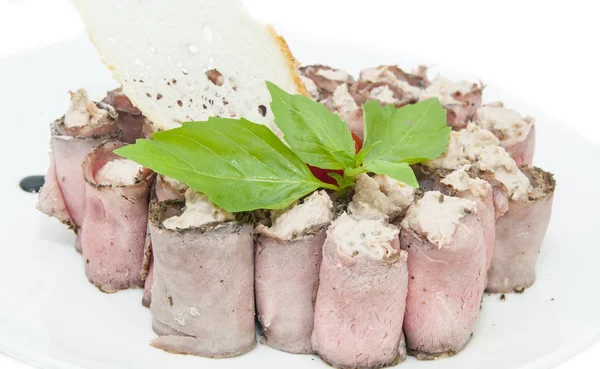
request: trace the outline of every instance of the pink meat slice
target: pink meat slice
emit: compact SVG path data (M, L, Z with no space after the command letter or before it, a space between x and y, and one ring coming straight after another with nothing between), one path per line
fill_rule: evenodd
M304 354L313 353L311 339L314 318L313 309L314 294L317 287L322 256L322 247L326 237L326 230L324 229L316 233L295 240L287 241L278 239L267 234L260 234L257 239L257 244L255 254L255 283L256 303L259 321L261 325L264 343L276 349L292 353Z
M452 171L444 169L431 169L427 167L418 165L414 168L421 187L424 191L438 191L446 195L463 198L477 202L477 210L481 224L486 252L486 272L491 264L495 248L496 230L496 207L502 214L506 211L503 200L506 200L506 207L508 207L508 202L505 192L500 188L496 188L490 184L488 191L484 194L477 196L468 190L464 191L457 191L451 186L441 183L441 181ZM468 173L473 178L477 178L476 170ZM493 192L498 191L496 195Z
M485 280L486 255L482 229L478 216L474 213L462 218L458 225L450 243L439 248L411 229L403 227L400 238L401 248L408 252L408 292L404 322L404 330L408 351L421 360L450 356L460 352L470 339L475 322L478 318Z
M342 116L342 117L346 122L349 130L352 132L362 141L364 140L364 116L362 108L358 108Z
M153 319L153 329L160 336L152 341L153 346L169 352L216 358L232 357L250 351L256 344L254 305L254 245L252 225L232 222L178 231L162 228L162 220L181 211L183 203L165 202L153 206L151 217L151 232L154 256L154 281L150 308Z
M319 96L318 100L319 102L324 100L333 94L337 87L343 84L350 84L354 82L354 80L352 76L338 69L323 65L307 65L299 68L299 74L313 81L317 87ZM348 76L343 80L336 80L328 78L320 72L322 71L331 72L343 72Z
M117 115L113 108L107 105L99 103L98 107L107 110L109 118L106 124L96 128L88 127L66 127L64 123L64 116L52 123L51 128L52 137L51 144L52 149L50 163L46 177L46 181L40 193L38 208L48 215L56 217L63 223L67 223L67 215L69 225L77 232L83 223L85 203L85 182L83 178L81 166L84 159L91 150L105 140L117 137L119 132L115 119ZM64 206L64 210L60 209Z
M493 200L493 191L490 186L490 190L484 195L480 196L476 196L469 191L459 191L456 193L456 197L463 198L477 202L477 208L483 234L483 238L486 252L486 266L485 270L487 271L490 267L494 253L496 238L496 225L495 208Z
M123 92L121 88L117 88L117 89L109 91L103 101L103 102L113 106L117 113L118 113L117 124L122 133L121 132L120 140L127 143L135 143L136 139L141 138L149 138L148 134L151 129L148 127L150 123L132 103L128 97Z
M152 298L152 292L154 269L154 262L152 254L152 248L151 237L149 229L146 235L146 244L144 254L144 263L148 263L142 266L142 272L145 269L145 273L143 272L141 276L144 282L144 292L142 300L142 305L146 307L150 307L151 302ZM149 256L146 254L149 253Z
M147 225L150 187L155 174L148 169L144 169L142 176L136 184L128 186L110 186L96 184L95 174L109 161L120 157L112 152L126 144L116 141L106 141L91 152L83 161L83 170L86 183L85 198L85 212L84 221L81 231L81 242L86 274L89 280L102 291L110 293L129 288L142 286L141 273Z
M506 151L510 153L512 157L519 166L524 165L532 165L535 151L535 140L536 142L535 126L532 126L530 131L525 140L519 142L512 146L506 147Z
M479 86L474 84L470 92L463 94L457 91L452 97L460 103L445 105L444 107L447 113L447 124L455 130L460 130L466 128L469 122L473 120L476 114L477 110L482 104L482 96L483 86Z
M93 148L103 142L104 138L97 139L93 138L53 137L53 149L56 171L56 176L59 182L67 209L72 218L73 223L79 228L83 225L86 201L85 194L86 187L84 178L82 174L82 164L85 158Z
M151 302L152 295L153 273L153 263L152 244L150 232L150 224L148 221L148 228L146 236L146 240L144 250L144 257L142 271L142 278L144 281L144 293L142 301L143 306L149 307ZM185 191L187 186L183 186L180 188L174 188L170 183L166 181L162 175L157 175L155 181L153 188L153 197L151 201L156 201L161 202L169 200L185 200Z
M496 246L491 266L488 272L488 280L487 291L494 293L522 292L534 283L536 276L535 269L539 252L541 248L551 216L555 186L555 182L552 174L531 166L525 166L520 169L529 177L534 188L527 201L510 201L509 210L502 216L497 219L496 226Z
M54 156L51 152L50 157L50 164L45 178L45 182L40 193L37 205L37 209L48 215L56 218L61 222L71 227L74 227L64 199L61 187L56 175L56 168Z
M312 337L313 349L328 363L337 368L375 368L394 364L403 357L402 327L407 289L407 277L406 252L399 250L399 243L397 237L391 244L394 249L398 250L398 257L392 261L375 260L363 254L359 254L352 258L339 253L338 246L332 236L328 236L323 247L323 259L320 271L319 284L315 306L314 329ZM331 235L332 225L327 234Z

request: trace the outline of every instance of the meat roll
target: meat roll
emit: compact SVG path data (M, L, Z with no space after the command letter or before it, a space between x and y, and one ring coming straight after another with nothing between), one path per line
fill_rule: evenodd
M525 165L522 170L528 178L532 186L526 199L510 199L509 210L502 216L498 218L496 225L496 246L492 263L488 273L488 282L487 291L495 293L522 292L533 284L536 278L535 269L538 256L551 216L555 185L553 175L538 168Z
M320 65L308 65L300 68L299 73L305 84L309 95L315 100L320 102L332 95L337 88L341 85L347 85L353 83L354 79L351 75L342 70L332 68L328 66Z
M426 75L428 69L424 66L419 66L419 68L411 73L406 72L395 65L385 65L373 68L365 68L360 72L359 83L362 83L362 88L356 90L365 89L369 91L369 98L360 103L362 104L370 100L379 100L383 102L381 97L391 95L383 88L375 89L380 84L388 85L392 91L401 92L402 97L396 102L402 105L409 102L413 103L418 101L419 97L423 90L431 84ZM358 100L359 94L355 94ZM396 98L401 97L397 93ZM377 98L378 94L380 98Z
M407 288L407 253L399 249L398 229L382 220L355 219L346 214L345 213L332 223L327 232L327 238L323 247L323 259L320 270L318 291L316 296L314 328L312 339L313 348L325 361L338 368L375 368L393 364L402 358L402 323L404 314Z
M313 303L322 257L322 247L326 237L326 227L332 219L333 203L325 191L317 191L300 203L277 215L271 227L261 225L257 227L258 236L255 258L255 282L256 304L264 343L274 348L288 352L302 354L312 353L311 337L313 329Z
M156 201L160 202L170 200L185 200L185 193L188 188L188 186L182 183L162 175L157 175L155 181L153 192L153 197L151 201ZM152 244L150 232L150 225L148 222L148 227L144 250L144 258L141 275L142 279L144 282L144 293L142 301L143 306L149 307L151 302L153 275L153 265Z
M91 282L104 292L115 292L122 289L142 286L141 273L147 225L150 188L154 175L152 171L128 159L123 159L112 152L125 144L117 141L106 141L93 150L83 161L83 172L86 183L84 222L81 231L81 242L85 265L86 275Z
M480 107L477 111L475 119L476 123L481 127L491 131L499 140L501 145L512 157L518 165L531 165L533 161L535 146L535 119L529 116L523 117L517 112L504 106L502 102L496 102Z
M102 101L107 104L111 105L118 113L117 125L121 131L121 135L120 140L127 143L135 143L136 139L141 138L150 138L152 133L152 125L132 103L128 97L123 92L121 88L117 88L108 92L106 97Z
M471 165L465 165L454 171L446 170L437 170L431 171L424 167L418 165L417 170L419 181L424 190L429 191L438 191L446 195L462 198L477 202L477 210L482 227L486 252L486 272L491 264L495 245L495 231L496 215L493 192L493 186L485 180L477 177L471 170Z
M348 206L348 210L351 216L368 219L383 219L397 225L406 210L413 202L416 194L415 189L399 181L393 179L385 175L376 175L370 176L366 174L362 174L356 177L355 190L352 199Z
M432 82L421 94L418 98L422 101L432 98L438 98L440 102L447 111L447 122L453 129L458 130L465 128L468 124L474 118L478 108L482 105L482 94L483 86L465 81L455 83L444 77L438 76Z
M87 154L104 140L118 137L119 131L116 122L117 114L111 106L101 103L95 103L90 101L87 93L83 88L74 93L70 92L71 104L65 115L51 124L52 137L51 142L52 151L50 155L50 163L46 178L46 182L41 190L37 207L43 212L58 219L71 227L77 232L83 223L85 204L85 183L81 170L81 165Z
M410 207L403 221L400 240L401 248L408 252L408 292L404 322L404 330L408 350L419 359L432 359L456 354L465 346L470 337L479 314L481 300L485 284L486 256L482 228L477 212L477 205L474 201L447 196L437 191L425 192L424 197Z
M252 224L235 220L233 215L215 207L206 197L192 190L187 190L185 206L182 213L183 202L169 201L155 204L151 212L151 233L154 257L154 278L150 308L153 319L153 329L160 336L152 341L153 346L170 352L216 358L236 356L251 350L256 345L254 306L254 245Z

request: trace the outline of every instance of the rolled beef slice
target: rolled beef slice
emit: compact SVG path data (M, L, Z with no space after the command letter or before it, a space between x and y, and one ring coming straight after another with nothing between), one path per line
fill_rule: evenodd
M482 228L486 253L486 272L490 267L494 253L496 233L495 222L496 224L495 208L493 194L493 187L486 181L468 172L471 167L467 165L456 170L450 173L441 180L441 183L449 187L453 190L451 194L456 197L471 200L477 202L477 210Z
M403 357L402 325L407 291L407 253L399 249L398 229L383 220L355 219L344 213L330 225L323 249L323 259L320 270L319 283L315 306L314 328L312 338L313 349L328 363L337 368L375 368L394 364Z
M384 104L393 104L399 107L411 103L417 102L424 89L431 84L426 75L427 67L421 66L411 73L406 72L395 65L384 65L374 68L365 68L361 70L359 80L352 87L352 92L360 106L369 100L378 100Z
M322 247L326 237L326 228L331 220L333 203L325 191L318 191L309 196L302 202L277 215L270 228L260 224L256 230L258 234L255 255L255 287L257 311L264 343L276 349L288 352L302 354L313 353L311 339L314 318L313 309L314 294L316 290L322 255Z
M192 190L187 190L184 210L182 214L183 202L173 201L156 203L151 211L151 233L154 257L154 278L150 308L153 319L153 329L160 336L152 341L153 346L169 352L216 358L230 357L242 354L252 349L256 343L254 307L254 245L252 224L234 220L233 215L216 208L206 197Z
M117 114L111 106L101 103L90 102L86 90L81 89L71 95L71 104L65 115L51 124L51 144L50 163L46 177L46 181L40 193L37 208L48 215L55 217L64 223L70 225L76 232L83 225L85 202L85 183L82 173L81 165L84 159L91 149L95 147L105 140L118 137L119 131L116 122Z
M410 207L403 221L400 240L401 248L408 252L408 292L404 322L404 330L408 350L419 359L431 359L453 355L461 351L470 338L479 313L481 300L485 284L486 255L482 228L477 212L477 206L474 201L447 196L437 191L425 192L424 197Z
M419 96L420 102L432 98L438 98L440 102L447 112L447 122L453 129L458 130L465 128L474 118L478 108L482 105L482 94L483 86L478 85L467 81L460 81L455 83L444 77L438 75L431 83Z
M519 166L532 164L535 150L535 119L529 116L522 117L520 113L505 107L502 102L494 102L483 106L478 109L475 119L476 123L481 127L491 131L499 140L501 145L512 157Z
M446 195L471 200L477 202L477 211L481 222L486 252L486 272L491 264L495 245L496 206L494 200L494 187L487 181L481 178L477 177L477 171L471 170L471 165L465 165L454 171L443 169L433 169L421 165L413 166L421 187L425 191L438 191ZM502 186L502 193L498 195L506 199L506 192Z
M157 175L154 184L151 198L151 202L156 201L160 202L170 200L184 200L188 186L182 183L164 176L162 175ZM142 301L142 305L148 307L150 306L152 294L153 274L153 263L152 244L150 232L150 221L149 219L146 237L144 251L144 257L141 274L142 279L144 282L144 293Z
M366 174L360 174L356 179L353 197L348 206L348 212L353 216L359 218L372 219L376 220L381 219L391 222L393 224L398 224L407 208L412 204L415 198L415 189L399 181L393 179L385 175L376 175L370 176Z
M141 138L150 138L151 135L152 125L132 103L128 97L123 92L121 88L117 88L108 92L106 97L103 100L103 102L112 106L116 111L118 113L117 124L121 132L120 140L127 143L135 143L136 139Z
M154 178L154 172L130 160L119 157L113 151L126 144L118 141L105 141L96 148L84 159L83 166L84 177L86 182L84 222L81 231L81 242L85 265L86 274L89 280L101 290L108 293L132 287L142 287L142 281L140 273L142 268L144 248L147 227L148 205L151 184Z
M353 77L345 71L322 65L308 65L299 68L299 73L304 82L311 97L316 101L320 102L331 96L340 85L348 85L355 81Z
M531 166L523 166L522 170L531 182L532 188L527 199L523 200L510 199L509 210L496 221L496 246L492 263L488 273L488 282L487 291L495 293L522 292L534 283L536 276L535 269L538 256L551 216L554 193L556 184L552 174Z
M473 123L469 123L465 129L451 132L447 150L440 157L424 164L430 168L456 170L465 165L472 166L469 171L490 183L493 188L493 197L496 219L508 210L509 199L523 201L527 199L531 186L529 179L523 174L509 153L501 146L498 138L490 131L480 127Z

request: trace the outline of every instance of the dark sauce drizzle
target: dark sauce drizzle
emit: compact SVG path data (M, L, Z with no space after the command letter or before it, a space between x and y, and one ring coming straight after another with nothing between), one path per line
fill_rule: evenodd
M44 185L45 179L44 181L44 176L40 175L32 175L34 176L29 176L22 179L19 184L22 190L32 193L38 193L43 185Z

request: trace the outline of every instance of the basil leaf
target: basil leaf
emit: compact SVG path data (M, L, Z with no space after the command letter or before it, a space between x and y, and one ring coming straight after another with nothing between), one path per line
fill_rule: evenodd
M274 209L283 208L305 195L319 188L338 188L317 180L301 159L265 126L253 123L243 119L239 120L218 118L211 118L206 122L195 122L185 123L181 128L155 133L150 140L139 140L134 144L117 149L117 154L137 162L159 173L183 182L198 191L207 195L212 202L229 212L251 211L257 209Z
M444 152L447 146L451 129L446 123L446 112L437 99L431 99L411 105L407 105L401 108L395 108L392 104L382 107L378 101L369 101L363 106L365 123L365 138L364 147L369 148L379 141L364 158L364 163L368 164L377 160L393 163L406 163L411 164L434 159Z
M346 123L337 115L331 112L322 104L301 95L291 95L270 82L266 82L272 98L271 107L274 114L275 122L284 134L285 139L295 153L307 164L324 169L344 169L354 166L355 145Z
M376 160L369 163L365 169L369 171L377 174L386 175L394 179L402 182L410 186L416 188L420 186L412 169L408 164L404 163L392 163L384 161Z

